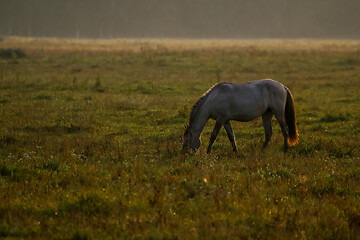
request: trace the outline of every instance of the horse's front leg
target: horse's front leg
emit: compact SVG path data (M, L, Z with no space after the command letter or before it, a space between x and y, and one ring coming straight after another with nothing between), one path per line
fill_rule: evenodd
M224 123L224 127L227 133L227 135L232 145L233 150L236 154L237 150L236 144L235 140L235 137L233 133L232 127L231 126L230 121L228 121Z
M262 117L263 123L265 134L265 141L263 145L262 150L265 150L266 146L267 147L270 140L272 136L272 128L271 121L273 114L271 111L267 111Z
M223 124L223 123L217 120L215 126L211 135L209 145L207 149L207 153L210 153L212 146L221 128Z

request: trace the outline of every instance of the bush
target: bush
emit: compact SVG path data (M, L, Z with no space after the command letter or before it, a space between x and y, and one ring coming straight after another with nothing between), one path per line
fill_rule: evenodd
M0 58L7 59L12 59L21 58L25 57L25 52L20 49L0 49Z

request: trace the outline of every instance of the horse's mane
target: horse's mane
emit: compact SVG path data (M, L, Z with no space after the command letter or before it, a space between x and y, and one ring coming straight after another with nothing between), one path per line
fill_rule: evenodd
M204 93L193 106L190 115L190 120L189 124L191 127L191 125L195 118L199 110L210 94L219 84L213 86Z

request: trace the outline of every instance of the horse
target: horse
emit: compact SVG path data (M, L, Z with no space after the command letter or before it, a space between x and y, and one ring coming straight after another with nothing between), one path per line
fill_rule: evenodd
M265 133L265 141L262 147L262 151L267 147L272 136L272 129L271 120L274 114L280 126L284 140L284 152L287 152L288 148L297 144L299 137L297 128L294 101L290 90L280 82L270 79L258 80L245 83L236 83L222 82L215 85L208 90L193 106L190 115L189 124L185 126L185 130L183 140L182 153L196 152L201 146L200 136L207 122L210 118L216 121L215 126L212 132L207 150L210 154L214 142L222 126L225 128L233 150L236 154L237 150L235 139L230 121L232 120L244 122L250 121L261 117Z

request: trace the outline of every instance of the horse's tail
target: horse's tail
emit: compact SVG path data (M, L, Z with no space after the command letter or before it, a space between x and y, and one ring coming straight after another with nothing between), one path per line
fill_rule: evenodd
M285 88L287 95L285 109L285 117L286 123L288 127L288 132L289 136L288 141L289 145L292 146L296 145L298 143L299 137L296 123L296 119L295 108L293 99L292 95L290 91L286 86Z

